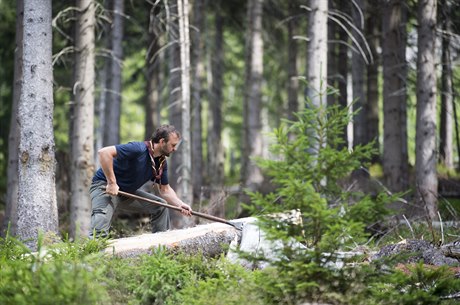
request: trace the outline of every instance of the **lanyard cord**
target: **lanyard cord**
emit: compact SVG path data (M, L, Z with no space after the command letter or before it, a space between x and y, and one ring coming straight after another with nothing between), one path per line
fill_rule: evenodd
M165 164L166 159L164 156L160 156L159 159L160 162L158 170L155 168L155 163L153 155L153 145L151 141L145 141L146 144L148 149L149 154L152 164L153 175L155 178L155 180L160 180L163 172L164 162Z

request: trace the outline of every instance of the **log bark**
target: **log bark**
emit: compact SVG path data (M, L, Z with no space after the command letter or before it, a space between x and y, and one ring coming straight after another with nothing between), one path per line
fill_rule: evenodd
M104 251L123 258L133 257L145 254L151 254L155 248L164 247L175 252L181 251L193 254L201 254L210 257L215 257L225 252L232 241L241 239L241 232L237 230L233 227L222 223L212 223L196 226L196 227L149 234L144 234L137 236L118 239L113 240L109 246ZM243 219L239 219L238 222L247 222Z

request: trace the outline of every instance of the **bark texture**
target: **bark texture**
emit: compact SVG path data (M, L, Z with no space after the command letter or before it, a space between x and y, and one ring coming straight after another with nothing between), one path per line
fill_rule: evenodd
M360 46L355 46L355 51L352 52L352 77L353 99L354 103L353 107L354 111L358 111L353 119L353 125L354 129L353 138L353 146L365 144L367 125L366 119L367 115L366 111L367 109L366 105L367 101L365 97L365 90L364 85L366 80L365 77L365 62L363 57L367 55L358 52ZM355 27L353 34L355 41L360 45L365 45L367 42L363 40L364 22L365 9L363 0L357 0L353 2L356 4L352 6L352 13L353 23Z
M231 242L239 237L240 232L230 226L219 223L212 223L210 224L197 226L192 228L142 235L114 240L110 246L105 251L121 257L133 257L144 254L151 254L153 249L161 246L167 248L172 251L185 251L188 253L194 253L214 257L219 255L225 252Z
M261 115L261 98L263 65L263 49L262 26L262 14L263 0L250 0L248 3L248 13L247 17L248 25L248 32L246 44L246 73L245 71L246 84L244 102L244 123L242 163L241 178L243 186L254 191L262 184L263 178L261 170L252 159L253 157L262 156L262 149L263 145L261 132L262 128Z
M209 196L211 204L209 213L223 218L225 211L224 206L224 202L217 199L222 192L224 181L224 152L222 142L222 119L223 92L224 56L223 43L224 45L223 35L225 19L222 12L216 8L214 26L214 46L211 64L212 66L212 79L211 92L209 100L210 115L208 121L208 136L207 140L208 148L208 158ZM218 203L213 206L212 203Z
M204 172L203 167L203 147L202 143L203 139L202 135L203 129L202 116L202 104L203 100L202 95L202 86L204 82L204 58L203 53L206 31L205 26L206 6L203 0L198 0L194 2L193 9L193 27L196 29L191 32L192 55L191 64L191 68L193 75L192 88L191 92L192 134L191 148L192 152L193 194L193 201L199 201L201 190L203 183L203 176Z
M55 164L53 126L53 84L52 61L52 11L51 0L24 0L24 8L22 85L18 113L20 134L19 143L18 213L17 227L18 229L18 236L31 250L36 248L39 232L58 234L58 220L55 187Z
M145 139L150 139L154 131L160 124L160 98L161 94L160 73L160 59L159 54L160 50L161 24L160 19L158 15L160 11L160 5L156 5L146 4L148 9L148 45L146 57L147 77L146 81L147 99L146 105L145 134Z
M76 51L75 64L76 69L75 74L74 91L75 99L73 125L71 139L72 141L71 148L71 191L70 236L74 238L78 236L86 236L90 230L91 204L88 191L94 171L94 141L93 137L94 127L94 94L95 72L95 3L91 0L77 0L78 13L76 29L75 46Z
M406 94L407 66L405 58L407 34L406 26L407 18L407 9L402 1L396 0L385 2L383 10L382 28L383 42L382 40L383 63L383 104L384 118L383 169L386 180L386 184L391 191L396 192L407 190L409 184L408 163L407 140L407 107Z
M191 167L192 169L191 160L191 132L190 89L190 46L189 23L189 17L188 0L178 0L179 25L181 76L181 86L182 136L182 142L181 146L182 156L180 167L180 179L178 182L178 189L183 201L191 204L193 199L192 178ZM184 224L189 224L190 222L184 217Z
M23 52L22 43L23 45L23 12L24 4L23 0L17 0L16 5L16 34L15 41L16 45L15 52L15 56L13 94L13 99L9 134L8 139L8 158L7 181L7 192L5 212L5 218L2 236L9 228L9 233L16 236L17 226L18 183L18 155L19 137L18 114L18 110L22 84L21 81L22 76Z
M453 86L452 82L453 72L452 70L451 49L450 37L446 34L442 38L442 70L441 93L441 105L440 128L440 161L447 169L452 170L454 169L453 146L453 106ZM443 33L450 33L452 29L451 12L449 1L443 1L442 23Z
M123 34L124 24L123 20L124 8L124 0L113 0L113 16L111 32L111 49L109 83L110 85L108 89L105 110L104 142L103 146L114 145L120 143L120 120L122 97L122 77L121 73L122 69L123 53L122 42L123 44Z
M319 107L321 105L326 105L327 102L325 93L327 86L327 56L328 52L327 41L327 23L328 5L327 1L317 0L309 0L309 6L311 9L308 21L308 35L309 41L307 59L307 79L308 83L307 96L315 107Z
M415 175L416 183L415 187L416 195L415 199L418 207L417 214L426 211L429 217L433 220L438 219L437 210L437 195L438 181L436 168L437 160L436 131L436 79L435 56L436 24L436 0L421 0L418 4L418 44L417 67L417 104L416 127L416 171Z

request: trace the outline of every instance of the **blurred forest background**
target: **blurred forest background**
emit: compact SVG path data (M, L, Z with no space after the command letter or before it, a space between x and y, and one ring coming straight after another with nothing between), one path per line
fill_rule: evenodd
M62 1L46 2L52 18L52 135L55 189L47 192L50 201L44 210L57 205L60 230L75 235L87 229L90 211L88 185L97 166L96 153L103 146L149 139L155 127L165 123L175 124L185 139L170 161L169 180L180 196L194 208L222 217L235 218L245 215L240 202L248 202L243 190L267 192L273 187L253 161L253 157L269 158L270 133L284 119L295 120L294 114L309 105L339 104L355 112L353 122L343 133L346 149L372 142L379 153L371 160L372 164L353 176L371 180L392 193L401 192L405 197L404 214L415 218L421 215L437 220L440 203L460 196L458 173L460 146L458 120L459 49L460 3L448 0L434 1L319 0L315 1L281 0L147 0ZM18 167L24 155L20 144L28 140L19 122L32 121L38 134L46 129L46 117L24 117L28 105L21 92L28 84L21 70L27 63L22 48L29 38L22 18L26 1L0 0L0 205L3 227L12 220L11 230L21 232L16 220L33 204L36 187L22 188ZM174 220L175 227L186 226L181 217ZM29 116L37 110L30 106Z

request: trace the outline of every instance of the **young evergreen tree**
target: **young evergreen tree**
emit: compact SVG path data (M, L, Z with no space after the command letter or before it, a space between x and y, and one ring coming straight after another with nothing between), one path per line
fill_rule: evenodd
M339 252L368 240L370 232L369 225L382 221L388 212L385 205L396 198L374 190L373 194L367 194L358 188L353 188L350 174L361 167L363 160L370 160L375 151L372 144L356 145L352 151L343 147L343 130L352 117L348 108L342 108L338 105L330 106L323 105L318 107L307 107L299 113L294 121L285 120L274 132L275 144L272 145L272 153L279 158L259 159L258 163L277 188L270 194L251 193L253 214L260 214L260 210L265 211L259 218L261 228L266 232L269 239L275 241L282 241L281 246L277 247L275 259L271 260L265 257L255 259L269 260L276 269L277 275L272 286L274 295L289 296L292 300L313 299L321 294L321 287L332 287L335 280L340 280L340 274L329 267L337 262ZM301 218L290 220L283 217L273 216L293 210L300 211ZM314 154L307 153L311 147L318 147L318 151ZM311 137L307 131L314 129L315 137Z

